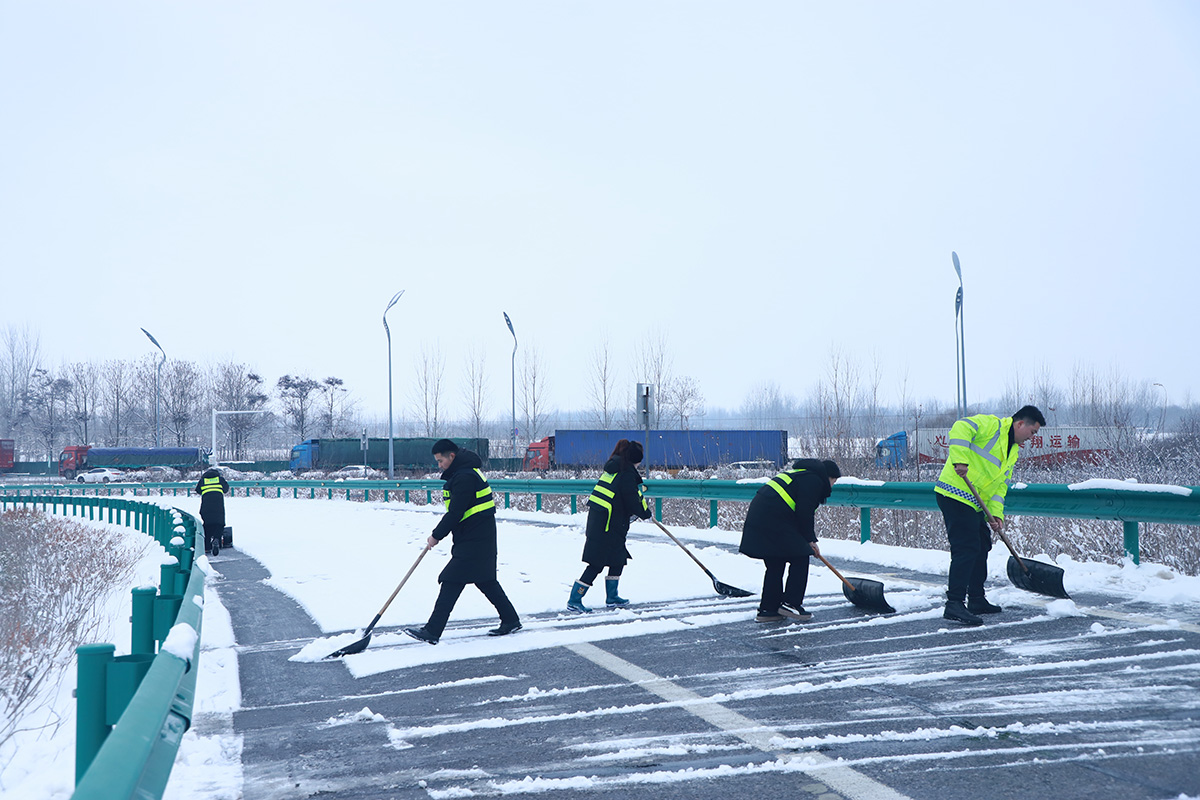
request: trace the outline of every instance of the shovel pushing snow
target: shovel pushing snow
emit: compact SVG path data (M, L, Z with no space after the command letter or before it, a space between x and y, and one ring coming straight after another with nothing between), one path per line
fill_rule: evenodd
M691 551L664 526L652 517L654 524L670 537L672 541L680 547L703 570L712 581L715 591L722 596L733 597L745 597L752 596L751 592L720 582L711 571L707 569Z
M1056 566L1033 560L1021 558L1000 526L994 526L998 534L1011 553L1007 566L1007 573L1010 580L1017 587L1030 592L1063 599L1071 599L1063 585L1064 570ZM994 516L990 513L976 489L967 477L962 476L990 523L996 523Z
M842 582L844 596L856 606L870 612L890 614L896 611L886 600L884 596L884 587L881 582L869 579L859 578L845 578L822 554L814 553Z
M329 654L325 658L338 658L363 652L369 644L373 630L400 590L412 574L430 548L427 543L413 564L366 629L363 637Z

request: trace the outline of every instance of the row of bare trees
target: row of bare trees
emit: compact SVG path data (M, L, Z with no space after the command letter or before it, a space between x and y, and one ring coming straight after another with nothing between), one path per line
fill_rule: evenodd
M497 401L484 352L473 348L459 359L458 397L447 392L447 358L435 343L420 346L407 399L400 407L395 433L400 436L462 435L508 442L516 426L518 447L564 427L625 429L642 427L634 412L633 386L640 382L655 385L656 401L650 423L653 428L742 428L786 430L822 455L842 460L871 459L876 441L897 431L950 426L956 410L937 399L916 400L904 377L898 387L885 387L878 358L865 367L836 345L804 396L794 395L773 381L753 386L737 409L708 408L698 380L675 371L667 334L658 332L641 341L630 355L618 355L605 335L589 353L585 408L565 412L550 403L550 372L537 345L524 345L506 383L515 382L513 404ZM281 458L295 442L313 437L387 434L387 417L365 418L353 394L340 378L287 373L270 385L252 366L231 361L208 365L172 359L162 367L159 412L163 444L207 446L212 410L265 410L271 413L218 417L219 454L222 459ZM51 368L41 353L36 333L11 327L0 334L0 438L14 438L24 456L53 459L63 444L150 445L155 439L154 359L149 356L137 361L67 362ZM1062 387L1048 368L1013 375L1002 397L972 406L971 411L1007 413L1029 402L1041 407L1051 425L1083 425L1105 428L1116 451L1137 446L1147 430L1179 423L1185 408L1166 408L1161 386L1132 380L1115 371L1099 372L1079 364ZM899 403L884 404L883 395L898 396Z

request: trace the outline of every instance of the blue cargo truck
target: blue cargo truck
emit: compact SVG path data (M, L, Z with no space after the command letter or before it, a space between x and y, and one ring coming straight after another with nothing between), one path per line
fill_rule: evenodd
M748 461L765 462L780 468L787 462L787 430L650 430L648 444L646 430L556 430L555 434L528 445L523 467L527 471L602 467L609 457L617 441L622 438L641 442L646 450L643 467L674 470L686 468L702 469Z
M351 465L364 464L373 469L387 471L389 463L388 438L367 438L367 448L364 454L361 438L327 438L306 440L292 448L289 461L290 470L297 473L312 470L332 471ZM435 472L437 467L431 451L436 438L393 438L392 457L394 468L408 472ZM488 440L484 438L451 438L459 447L475 451L487 465L488 461Z

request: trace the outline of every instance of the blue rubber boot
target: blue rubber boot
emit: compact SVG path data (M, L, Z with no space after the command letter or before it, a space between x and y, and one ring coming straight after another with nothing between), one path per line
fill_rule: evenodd
M610 608L622 606L629 604L629 599L621 598L618 594L619 577L606 577L606 605Z
M571 590L570 597L567 604L567 609L576 613L588 613L592 610L583 605L582 599L591 586L580 581L576 581Z

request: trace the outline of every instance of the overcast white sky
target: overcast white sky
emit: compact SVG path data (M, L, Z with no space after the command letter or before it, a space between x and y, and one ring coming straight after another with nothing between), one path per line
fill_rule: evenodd
M1200 176L1200 6L1186 2L785 2L423 3L401 2L0 2L0 258L3 323L35 328L48 361L141 357L152 350L138 327L150 329L172 358L246 361L273 383L282 373L342 377L366 409L387 414L386 343L380 315L393 292L407 290L391 313L397 405L402 405L420 348L438 346L447 363L446 399L455 417L463 362L471 346L485 347L497 417L508 409L511 342L501 311L509 312L524 347L541 350L552 406L583 409L591 350L606 336L625 367L638 341L664 331L679 374L694 376L710 405L734 407L765 380L803 397L826 367L834 343L864 368L879 358L885 395L895 398L905 374L909 397L955 400L953 249L963 261L970 399L1001 395L1020 364L1031 374L1043 364L1066 381L1075 362L1164 386L1174 404L1200 391L1195 343ZM630 397L639 375L621 372Z

